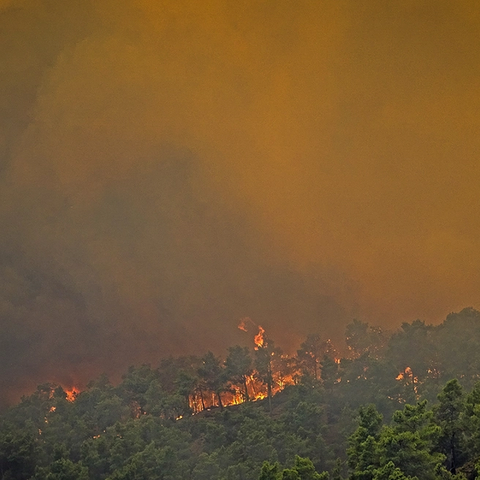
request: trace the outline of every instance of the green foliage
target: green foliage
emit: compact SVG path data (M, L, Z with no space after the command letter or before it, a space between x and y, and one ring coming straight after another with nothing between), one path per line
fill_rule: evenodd
M199 457L195 467L192 473L192 480L209 480L213 478L221 478L221 469L218 460L218 453L214 453L210 455L206 453L202 453Z
M421 480L435 480L441 468L445 457L435 451L440 434L440 429L432 423L432 412L428 410L426 400L413 406L407 404L403 410L394 413L392 425L381 425L381 417L373 406L360 409L360 419L358 428L350 438L349 459L352 479L371 480L375 478L382 478L404 476L408 478L417 477Z
M277 463L272 464L270 463L271 462L265 461L262 466L261 472L259 477L258 480L277 480L281 478L281 474L279 464Z
M377 411L374 405L370 405L359 409L359 424L357 429L349 439L349 449L347 450L349 466L351 470L351 480L371 480L373 477L373 469L380 464L380 457L381 453L379 448L381 425L382 427L382 417Z
M463 452L465 448L464 443L462 418L465 408L465 402L463 390L458 380L454 379L448 382L438 396L439 404L435 410L435 419L441 430L439 442L439 448L447 457L447 469L455 474L457 468L462 461Z
M328 346L327 342L323 341L319 334L310 334L300 346L300 348L297 352L297 359L303 374L312 376L314 380L319 379L320 375L321 360L328 350Z
M438 371L442 372L443 380L455 378L459 380L465 388L471 389L480 378L480 312L471 308L465 308L461 312L449 314L444 322L436 328L435 337L435 342L438 353Z
M0 479L5 480L124 480L128 479L191 480L213 479L224 480L320 480L446 480L473 480L480 476L480 383L473 383L479 378L480 314L471 308L450 316L441 326L434 327L418 321L405 325L388 339L383 332L364 323L354 321L347 329L347 343L351 355L338 361L330 343L322 341L319 335L308 335L296 358L283 356L269 339L253 354L242 346L230 347L225 362L210 352L201 357L170 358L163 360L158 368L148 366L130 367L119 385L113 386L105 376L91 383L70 403L60 386L44 384L0 416ZM220 410L222 398L227 400L231 390L241 392L245 403ZM254 387L270 394L268 400L251 401L254 390L250 383L253 372L262 384ZM299 382L272 396L285 377L294 374ZM454 331L460 327L466 330L457 335L465 345L466 355L455 342ZM448 347L459 354L449 365L446 359Z
M73 463L70 459L60 458L47 467L40 467L36 469L35 474L32 480L88 480L88 469L80 463Z
M303 458L297 455L295 458L294 464L291 468L281 469L278 463L264 462L258 480L328 480L329 476L328 472L318 473L315 468L311 460L307 458Z
M405 475L399 468L395 466L394 462L389 461L386 465L380 468L375 470L374 473L373 480L414 480L418 477L410 477Z
M379 327L373 327L364 322L353 320L353 322L346 327L345 338L347 346L353 358L358 358L366 354L376 357L382 352L386 345L388 337L384 333Z
M39 449L37 444L33 426L29 421L22 430L12 429L3 429L0 433L0 468L3 478L16 479L20 480L29 477L33 474L36 463L40 455ZM6 478L4 472L9 472Z

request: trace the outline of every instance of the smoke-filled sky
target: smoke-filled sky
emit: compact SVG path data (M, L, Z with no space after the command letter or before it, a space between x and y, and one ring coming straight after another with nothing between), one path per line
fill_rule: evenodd
M241 317L250 317L287 349L309 332L339 339L353 317L390 328L417 318L439 323L448 312L479 305L480 279L480 3L475 0L365 0L68 0L0 0L0 381L1 396L8 400L44 380L79 384L104 371L115 376L131 363L158 362L161 357L212 351L223 354L227 346L252 340L236 328Z

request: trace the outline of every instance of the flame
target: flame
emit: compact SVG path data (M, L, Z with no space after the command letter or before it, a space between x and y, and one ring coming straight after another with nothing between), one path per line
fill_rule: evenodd
M241 331L247 332L246 321L246 319L241 319L239 325L238 324L238 329L243 330Z
M78 388L74 387L67 389L65 389L66 396L66 400L70 402L71 402L75 401L77 397L80 392Z
M408 365L404 370L400 372L396 378L397 381L403 380L407 378L412 378L413 374L412 370ZM413 377L414 382L416 378L417 381L418 380L417 377Z
M259 329L258 333L254 338L255 348L257 351L259 347L260 348L264 346L264 335L265 331L262 326L259 325L258 327Z
M265 340L264 335L265 331L262 326L258 325L258 333L254 337L255 351L265 346ZM252 325L257 326L253 320L249 317L243 317L240 321L238 328L244 332L248 332L247 324L249 321Z
M238 328L243 331L246 332L248 331L247 324L250 323L255 326L256 326L255 322L249 317L245 317L240 320L240 321Z
M266 398L267 398L267 394L263 392L258 393L255 397L254 400L262 400Z
M407 366L404 370L400 372L396 378L397 381L402 381L402 380L407 384L411 385L412 388L418 400L419 396L418 391L418 387L420 383L418 376L415 376L411 368L412 367Z

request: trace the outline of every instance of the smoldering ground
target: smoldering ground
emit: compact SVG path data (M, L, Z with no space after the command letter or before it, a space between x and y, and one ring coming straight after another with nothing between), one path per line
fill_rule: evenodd
M478 306L479 268L478 240L479 120L479 8L475 1L446 2L265 1L234 2L223 0L196 2L131 0L123 2L2 0L0 4L0 212L1 216L0 251L1 384L8 397L41 381L81 382L103 371L114 374L132 362L155 361L168 354L197 353L248 340L235 326L246 315L261 323L281 345L312 331L339 338L353 316L388 326L419 317L432 321L442 320L447 312L469 305Z

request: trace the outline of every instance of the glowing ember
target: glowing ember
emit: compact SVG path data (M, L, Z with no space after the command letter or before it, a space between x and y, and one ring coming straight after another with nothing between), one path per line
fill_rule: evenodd
M400 372L396 379L398 381L406 379L411 379L413 375L412 369L408 366L403 370L405 371ZM416 378L417 377L414 377L414 381Z

